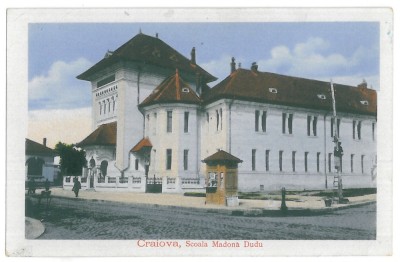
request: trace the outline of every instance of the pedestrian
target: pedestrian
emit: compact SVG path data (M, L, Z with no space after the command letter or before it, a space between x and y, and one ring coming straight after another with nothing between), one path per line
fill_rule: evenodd
M72 191L74 191L76 197L78 197L79 191L81 188L81 184L78 179L79 178L74 178L74 185L72 189Z
M45 191L49 191L50 185L50 183L47 178L44 184L45 190Z

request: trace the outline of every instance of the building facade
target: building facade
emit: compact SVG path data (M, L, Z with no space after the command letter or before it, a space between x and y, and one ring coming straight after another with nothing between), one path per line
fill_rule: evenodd
M108 52L102 60L77 77L91 82L92 94L92 120L93 132L78 145L86 151L88 167L83 170L82 180L87 187L106 190L124 189L144 192L148 183L162 183L162 192L204 191L206 172L206 165L200 161L222 149L244 161L238 167L239 191L275 190L284 186L288 189L313 189L332 188L335 172L333 156L335 129L344 149L341 171L344 187L375 187L375 175L372 171L376 165L377 103L376 91L368 88L365 82L356 87L334 84L337 115L337 121L333 119L331 83L258 71L256 63L249 69L237 68L232 58L231 73L211 89L207 84L217 79L196 64L196 56L194 47L188 59L156 37L139 34L113 52Z
M25 180L26 181L33 179L40 182L44 182L47 178L51 182L57 180L59 173L58 166L54 164L54 159L57 155L55 151L51 149L46 146L46 138L43 139L43 144L38 143L32 140L28 139L25 140L25 157L26 161L25 163L26 167Z

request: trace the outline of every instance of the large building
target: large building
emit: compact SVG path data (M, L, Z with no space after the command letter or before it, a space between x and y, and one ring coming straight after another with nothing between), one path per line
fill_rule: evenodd
M78 79L90 81L92 93L92 126L94 131L77 145L86 151L88 167L83 169L83 187L99 190L120 190L145 191L148 183L162 183L162 192L204 191L205 164L201 161L221 149L244 161L239 166L239 191L275 190L284 186L288 189L319 189L332 186L335 174L333 151L334 147L333 138L336 129L344 150L341 171L344 187L373 187L375 182L371 171L376 164L377 102L376 91L368 88L365 82L356 87L334 84L337 115L337 122L333 119L331 83L258 71L257 65L253 64L250 69L237 68L233 58L230 66L230 74L211 89L208 84L217 79L196 64L196 55L194 47L188 59L158 38L140 33L113 52L108 52L102 60L78 76Z

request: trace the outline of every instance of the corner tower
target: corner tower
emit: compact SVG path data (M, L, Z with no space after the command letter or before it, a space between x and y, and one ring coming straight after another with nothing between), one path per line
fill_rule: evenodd
M115 165L121 173L128 168L129 150L144 137L144 117L137 107L165 79L178 69L192 87L200 92L207 83L217 79L195 63L194 54L192 50L192 58L188 59L157 37L153 37L140 33L114 51L108 51L103 59L81 74L76 78L91 82L92 98L92 129L94 130L101 125L113 122L117 122L116 155Z

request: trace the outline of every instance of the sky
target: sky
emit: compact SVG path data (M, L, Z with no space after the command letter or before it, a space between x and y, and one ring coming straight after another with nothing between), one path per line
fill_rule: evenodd
M209 84L212 87L229 75L231 57L235 57L237 63L241 63L241 68L250 68L251 62L257 62L259 71L263 71L327 81L355 86L366 79L369 87L379 90L379 22L333 22L327 23L317 22L301 23L280 23L111 23L31 23L28 28L28 100L29 116L28 137L39 142L47 136L49 147L53 146L59 141L70 143L77 143L91 133L91 95L89 82L76 79L77 76L102 59L107 50L113 51L140 32L153 36L158 33L159 38L185 56L189 58L192 47L196 47L196 59L198 64L219 79Z

